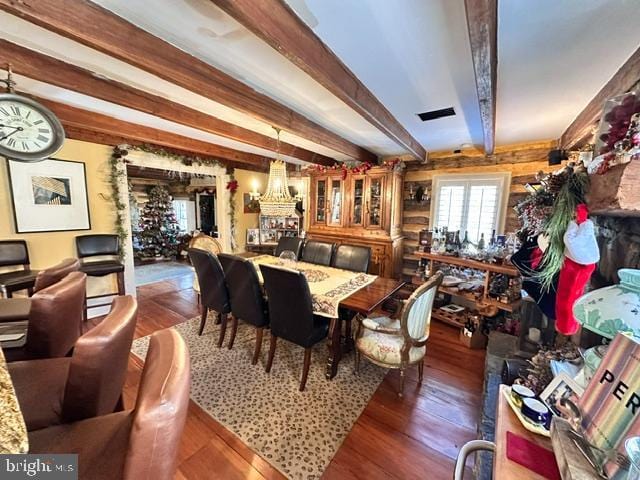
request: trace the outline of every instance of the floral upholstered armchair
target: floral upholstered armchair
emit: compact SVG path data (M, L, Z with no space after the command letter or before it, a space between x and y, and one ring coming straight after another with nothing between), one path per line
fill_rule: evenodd
M360 358L363 354L371 362L382 367L400 369L400 387L397 395L402 396L404 386L405 370L409 365L418 364L419 382L423 379L423 360L426 353L426 345L429 335L432 308L438 287L441 283L443 278L442 272L437 272L424 284L414 291L412 295L406 300L401 302L394 318L383 316L365 318L359 315L356 318L358 322L355 339L356 353L355 351L356 373L358 373Z
M206 234L201 233L194 236L189 243L188 248L195 248L210 252L215 255L216 255L222 252L222 248L216 239ZM194 275L193 282L193 288L198 295L198 300L200 296L200 287L198 281L197 275Z

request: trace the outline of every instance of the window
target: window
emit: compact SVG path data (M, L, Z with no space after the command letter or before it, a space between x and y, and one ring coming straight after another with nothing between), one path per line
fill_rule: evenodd
M182 232L188 232L189 230L188 220L187 213L187 207L189 202L184 200L173 200L172 202L174 210L179 227Z
M483 233L486 240L490 239L493 229L500 233L503 221L504 211L503 205L506 205L506 196L508 196L509 174L495 174L491 175L447 175L435 176L433 182L433 196L431 216L432 220L431 227L441 229L445 227L450 231L460 231L463 239L466 231L470 241L476 243Z

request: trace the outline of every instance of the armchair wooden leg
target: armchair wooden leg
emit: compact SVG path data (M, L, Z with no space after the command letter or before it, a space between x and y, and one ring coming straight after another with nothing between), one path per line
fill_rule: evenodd
M238 318L234 315L232 313L231 318L231 331L230 338L228 346L228 350L232 348L234 343L237 331L238 323Z
M199 331L199 336L202 336L205 326L207 318L208 313L208 309L207 307L203 305L201 309L201 319Z
M265 370L268 374L270 372L272 365L275 353L277 340L277 337L271 333L270 340L270 344L267 363Z
M308 376L310 365L312 349L310 347L305 349L303 369L302 376L299 389L300 391L304 391L306 384Z
M252 365L256 365L258 361L260 354L262 341L263 337L264 327L258 327L260 328L256 328L256 341L253 358L252 359Z
M423 380L424 361L424 359L422 359L418 364L418 375L419 373L418 382L421 384Z
M125 295L125 287L124 276L124 272L119 272L116 274L117 278L117 287L118 295L120 296Z
M403 396L404 387L405 379L405 369L404 367L400 369L400 382L398 394L398 397L402 398Z
M218 342L218 348L221 348L223 343L226 331L227 323L227 319L228 315L220 313L219 312L218 317L220 321L220 330Z
M360 366L360 353L358 349L356 347L354 354L355 368L354 372L357 376L359 374Z

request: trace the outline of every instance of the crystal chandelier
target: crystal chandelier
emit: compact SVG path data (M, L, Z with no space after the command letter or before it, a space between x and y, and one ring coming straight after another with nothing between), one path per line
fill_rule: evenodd
M290 217L296 215L295 207L296 205L296 199L290 195L286 167L286 163L279 158L280 140L280 129L274 127L277 133L277 138L276 159L270 163L269 177L266 191L259 200L261 213L267 216L285 216Z

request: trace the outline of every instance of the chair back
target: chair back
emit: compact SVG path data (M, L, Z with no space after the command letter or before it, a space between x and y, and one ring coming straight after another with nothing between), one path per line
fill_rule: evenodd
M365 273L368 272L371 255L371 249L367 247L343 244L338 246L334 254L331 265L336 268Z
M230 309L229 295L225 281L224 272L219 260L217 256L207 251L195 248L189 248L188 253L191 262L195 269L198 280L202 305L219 313L228 313Z
M307 281L304 275L297 271L264 265L260 265L268 300L269 317L271 332L276 336L305 347L309 342L313 331L314 322L311 295Z
M72 272L59 282L38 292L32 297L25 349L31 358L53 358L66 356L71 350L80 336L82 327L86 289L86 274L79 272Z
M310 240L305 243L302 254L302 260L309 263L313 263L328 266L330 265L335 245L333 243Z
M192 238L189 243L188 248L195 248L206 251L216 255L222 252L222 248L216 239L206 234L200 233Z
M34 292L42 290L58 282L68 275L68 274L79 270L80 266L79 260L75 258L70 258L64 260L58 264L39 272L36 277L34 287Z
M282 252L287 251L291 251L295 253L298 260L301 254L304 241L301 237L282 237L279 239L274 253L276 257L279 257Z
M190 380L190 361L188 349L184 340L178 332L172 329L164 329L151 335L133 416L133 420L123 477L127 480L140 479L169 480L174 478L179 446L186 419L189 400Z
M266 306L256 270L252 263L247 260L237 256L222 253L217 256L223 268L230 298L231 310L234 316L244 321L257 327L262 327L268 324L268 317L266 313Z
M130 351L136 324L137 302L132 296L118 296L113 300L112 309L105 319L93 329L80 337L76 343L71 360L63 401L62 416L67 423L113 413L121 396L126 375Z
M444 276L442 272L437 272L426 282L413 292L407 301L402 312L401 321L401 326L405 339L410 338L413 343L425 343L429 335L430 324L433 304L438 288L441 283Z
M4 240L0 242L0 267L8 266L23 265L26 269L30 263L26 241L22 240Z
M80 258L96 256L115 256L119 255L120 241L118 235L112 234L93 234L89 235L76 236L76 245L78 256Z

